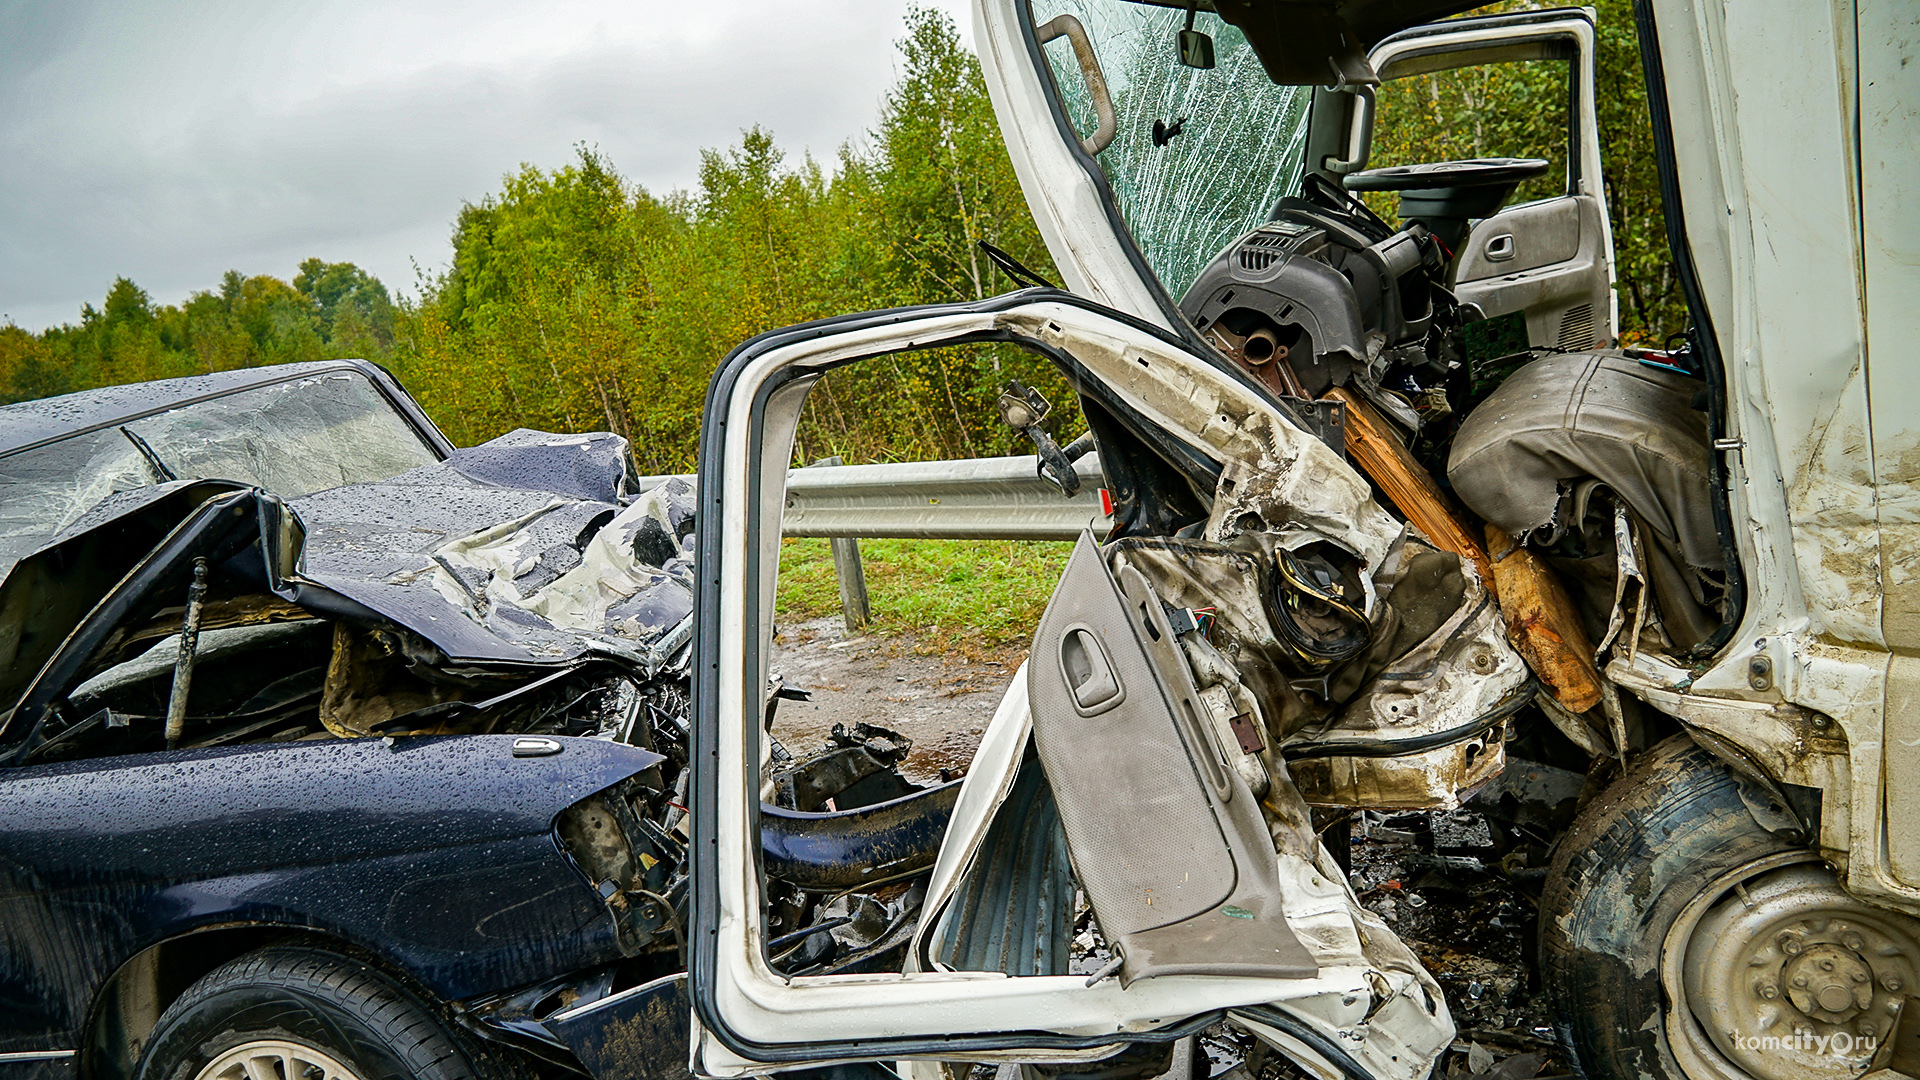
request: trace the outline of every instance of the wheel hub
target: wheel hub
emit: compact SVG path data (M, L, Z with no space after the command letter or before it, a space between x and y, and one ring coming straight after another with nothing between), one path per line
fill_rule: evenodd
M1823 942L1805 950L1784 965L1781 978L1788 984L1787 996L1792 1005L1804 1014L1837 1025L1846 1025L1870 1009L1873 1003L1872 969L1866 959L1850 949Z
M1803 864L1769 871L1734 886L1703 915L1686 943L1683 976L1685 1003L1721 1056L1745 1074L1765 1080L1855 1076L1887 1035L1920 962L1920 924L1904 916L1868 907L1844 893L1824 866Z

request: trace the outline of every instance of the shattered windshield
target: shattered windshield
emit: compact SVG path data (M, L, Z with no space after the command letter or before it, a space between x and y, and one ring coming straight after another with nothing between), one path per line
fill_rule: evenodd
M1118 133L1097 156L1133 239L1169 296L1179 300L1205 264L1228 243L1266 219L1276 200L1297 190L1302 166L1311 89L1273 84L1240 31L1210 12L1198 12L1193 27L1213 38L1216 66L1207 70L1181 65L1175 44L1189 14L1184 10L1111 0L1038 0L1031 8L1036 27L1063 13L1073 15L1084 25L1112 96ZM1068 38L1058 37L1042 46L1076 131L1084 136L1096 131L1095 110Z
M110 495L172 480L225 479L259 487L287 499L342 485L382 480L439 460L433 450L365 377L354 372L331 372L298 380L242 391L0 456L0 580L22 558L45 545Z

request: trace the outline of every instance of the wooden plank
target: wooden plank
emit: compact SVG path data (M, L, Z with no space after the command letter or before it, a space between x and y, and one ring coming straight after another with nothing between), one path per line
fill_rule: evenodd
M1346 404L1346 446L1349 456L1376 484L1400 513L1434 544L1472 563L1489 589L1497 589L1493 567L1486 552L1448 496L1404 446L1388 422L1368 401L1345 387L1333 387L1325 396Z
M1498 587L1499 606L1507 624L1507 638L1561 706L1574 714L1585 712L1600 703L1602 696L1601 676L1595 664L1593 647L1562 583L1549 567L1496 526L1488 523L1485 533Z
M1325 395L1347 405L1346 443L1349 455L1405 517L1438 546L1473 563L1496 598L1507 626L1507 637L1556 701L1572 713L1583 713L1601 703L1602 687L1593 649L1563 584L1548 566L1494 525L1485 526L1486 546L1482 546L1464 522L1465 515L1405 447L1387 421L1369 402L1342 386Z

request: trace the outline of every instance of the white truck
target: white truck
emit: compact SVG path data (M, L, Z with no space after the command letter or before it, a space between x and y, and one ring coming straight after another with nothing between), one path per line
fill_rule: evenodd
M1621 351L1595 107L1593 13L1577 8L1447 20L1460 2L977 0L975 39L1016 171L1068 291L1030 290L983 303L852 316L758 337L723 363L709 401L701 478L702 569L697 669L693 966L698 1071L727 1077L821 1062L886 1061L927 1080L995 1061L1046 1075L1146 1076L1169 1066L1163 1047L1224 1015L1315 1077L1424 1077L1454 1033L1434 982L1385 924L1361 907L1308 822L1306 805L1447 808L1500 771L1517 728L1538 723L1619 772L1562 836L1541 904L1542 964L1564 1049L1589 1077L1784 1080L1914 1068L1920 1017L1905 1009L1920 969L1920 828L1903 796L1920 771L1920 382L1896 369L1920 332L1920 200L1909 149L1920 142L1920 19L1889 0L1640 4L1637 11L1670 243L1692 324L1682 346ZM790 977L770 965L752 811L785 470L808 391L838 365L979 340L1010 342L1053 358L1078 391L1114 509L1111 535L1083 538L966 777L903 974ZM1567 142L1552 155L1367 167L1379 84L1466 66L1562 65ZM1089 977L1065 972L1051 950L1077 886L1112 959ZM1382 221L1353 193L1399 192L1399 221ZM1528 180L1551 190L1508 206Z

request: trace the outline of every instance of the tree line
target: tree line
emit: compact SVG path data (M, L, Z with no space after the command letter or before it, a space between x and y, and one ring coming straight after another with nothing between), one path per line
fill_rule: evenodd
M1057 281L1003 146L978 63L944 13L916 7L907 14L899 74L866 138L842 146L831 163L785 155L769 132L754 127L727 150L705 150L693 189L656 195L625 179L599 151L584 146L561 168L524 166L491 195L458 211L449 269L422 279L418 296L394 300L382 283L351 263L303 262L290 280L228 272L217 288L165 306L123 277L75 323L36 333L0 326L0 403L98 386L265 364L355 356L387 365L457 444L475 443L520 426L559 431L607 429L628 437L643 471L681 471L692 467L707 379L729 348L766 329L835 315L894 306L979 299L1015 287L980 255L983 239ZM1018 452L1014 434L999 423L991 401L1009 377L1041 385L1071 434L1072 395L1044 360L1005 346L982 345L906 355L835 372L809 398L796 456L883 460ZM1650 144L1628 0L1602 0L1601 101L1626 333L1643 342L1680 328L1651 165L1631 150Z

